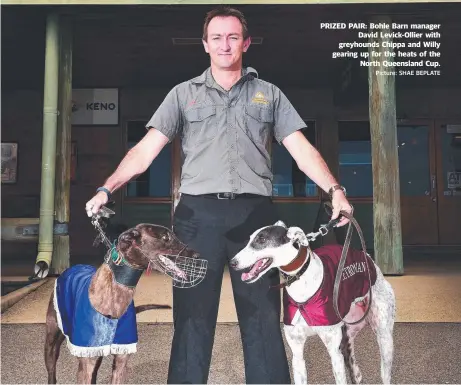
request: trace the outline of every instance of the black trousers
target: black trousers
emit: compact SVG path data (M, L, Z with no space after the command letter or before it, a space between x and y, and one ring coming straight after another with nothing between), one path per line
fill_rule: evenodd
M240 197L234 200L222 200L201 196L182 195L175 212L174 221L174 231L180 239L201 254L200 258L208 259L208 268L206 276L202 282L193 288L182 289L173 287L173 309L174 331L169 367L168 383L189 383L200 384L207 383L214 339L224 267L231 258L246 245L251 234L260 227L273 224L277 219L271 200L267 197ZM242 282L240 273L229 268L242 341L245 366L246 383L283 384L290 383L289 369L280 326L280 291L269 287L279 283L278 270L269 271L255 283L249 284Z

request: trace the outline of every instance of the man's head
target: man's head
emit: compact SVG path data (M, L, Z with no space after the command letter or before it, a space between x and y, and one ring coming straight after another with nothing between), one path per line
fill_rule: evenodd
M213 66L222 69L232 70L241 68L243 52L247 51L251 42L251 38L249 37L247 23L243 14L238 10L228 7L223 7L210 11L206 16L203 31L203 42L205 50L209 54Z

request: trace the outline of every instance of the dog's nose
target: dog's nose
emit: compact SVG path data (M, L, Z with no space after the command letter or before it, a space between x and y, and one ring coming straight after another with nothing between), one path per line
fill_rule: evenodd
M234 259L232 259L229 263L230 267L232 268L236 268L238 264L236 260Z

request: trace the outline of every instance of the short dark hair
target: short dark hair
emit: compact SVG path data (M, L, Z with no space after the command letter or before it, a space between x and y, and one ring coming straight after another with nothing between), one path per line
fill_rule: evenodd
M206 41L207 39L207 29L210 22L213 18L218 17L236 17L240 22L242 26L243 37L244 41L249 35L248 29L247 22L243 13L236 9L227 6L223 6L212 10L207 13L205 19L203 29L203 34L202 39Z

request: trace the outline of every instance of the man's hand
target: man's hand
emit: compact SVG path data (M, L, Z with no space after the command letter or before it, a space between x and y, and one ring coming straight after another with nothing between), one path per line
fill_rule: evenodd
M106 193L102 191L99 191L93 198L86 203L85 209L87 213L88 217L91 217L95 214L97 214L101 207L101 206L105 205L108 201L108 197Z
M332 199L332 204L333 210L331 220L337 219L340 214L340 211L344 211L352 215L353 210L344 193L342 190L337 190L333 192ZM345 225L350 221L345 217L343 216L339 223L338 223L336 227L340 227Z

